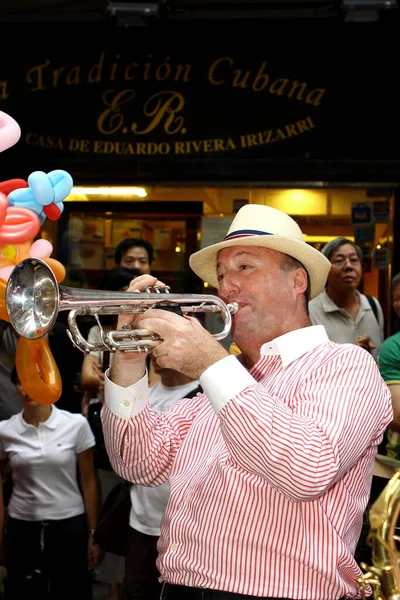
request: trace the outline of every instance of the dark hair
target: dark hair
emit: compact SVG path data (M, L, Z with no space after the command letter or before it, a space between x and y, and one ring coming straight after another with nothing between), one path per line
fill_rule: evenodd
M100 288L104 290L117 291L121 290L124 287L128 286L132 280L136 277L141 275L141 272L137 269L130 269L121 266L117 266L106 273L104 277Z
M121 261L123 256L130 248L135 247L143 247L147 252L148 256L149 264L151 264L153 259L153 247L148 241L140 239L130 238L126 238L120 242L117 246L115 250L114 259L116 264L119 265Z
M329 260L334 251L342 245L349 244L353 246L361 263L363 262L363 253L360 247L352 241L347 238L343 237L339 237L329 242L322 248L321 253Z

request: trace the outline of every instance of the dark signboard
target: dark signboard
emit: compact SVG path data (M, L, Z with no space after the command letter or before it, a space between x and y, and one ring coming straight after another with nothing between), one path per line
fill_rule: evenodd
M184 180L195 179L314 179L322 176L352 179L364 174L368 180L395 176L399 161L397 103L393 93L394 74L390 32L380 24L354 24L300 19L296 21L270 21L235 23L176 23L150 27L118 27L113 23L42 23L2 25L0 40L0 109L12 115L23 128L20 143L0 156L1 178L25 176L32 170L68 169L76 179Z

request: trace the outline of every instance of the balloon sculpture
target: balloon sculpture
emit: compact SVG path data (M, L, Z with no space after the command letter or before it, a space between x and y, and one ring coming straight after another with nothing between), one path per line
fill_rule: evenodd
M64 278L66 273L63 265L58 261L50 257L53 250L51 243L44 239L33 240L38 234L42 223L47 219L57 220L63 212L63 201L71 192L73 181L69 173L62 170L55 170L48 173L37 171L30 174L28 180L16 179L0 182L0 318L9 322L5 299L7 281L13 268L22 260L29 257L41 258L52 269L59 284ZM31 399L44 404L51 404L57 401L61 394L62 386L60 374L46 339L31 340L20 337L16 349L15 363L19 379ZM19 141L21 133L20 127L14 119L0 110L0 152L9 148Z

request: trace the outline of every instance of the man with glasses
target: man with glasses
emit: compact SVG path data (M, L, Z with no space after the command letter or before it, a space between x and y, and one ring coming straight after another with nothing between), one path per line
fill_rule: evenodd
M366 296L358 290L362 276L362 250L349 239L341 237L333 240L324 246L322 252L330 261L332 266L328 276L325 290L309 304L310 320L313 325L321 324L325 326L330 340L339 343L353 343L370 351L376 361L384 336L383 327L384 321L382 308L376 298Z

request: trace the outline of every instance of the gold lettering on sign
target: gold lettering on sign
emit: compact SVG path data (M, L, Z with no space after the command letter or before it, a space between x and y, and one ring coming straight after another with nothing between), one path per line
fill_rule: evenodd
M88 83L99 83L102 81L101 74L103 67L105 54L104 51L100 53L100 57L99 62L92 66L89 71L88 76Z
M137 123L132 123L131 128L131 132L141 135L146 134L154 130L165 116L164 131L168 134L174 134L178 132L185 133L186 129L183 127L184 123L184 117L175 115L183 109L185 102L181 93L172 91L163 91L155 94L149 98L145 104L143 111L144 115L152 119L146 128L140 131Z
M188 141L177 141L174 145L174 154L193 154L225 151L237 149L232 139L233 138L222 139L224 138L217 138L213 139L200 140Z
M192 64L175 63L171 61L171 57L167 56L160 61L153 61L153 55L148 55L148 60L143 63L130 59L126 63L118 53L111 58L103 51L101 51L97 62L91 65L79 65L69 66L61 65L53 66L49 59L30 68L25 76L31 91L45 90L49 88L58 88L64 86L78 86L83 83L98 84L111 82L139 80L144 81L163 82L170 81L186 83L190 81Z
M30 91L35 91L42 90L46 89L43 81L44 75L43 71L50 65L50 61L46 60L45 62L30 69L27 74L27 79L28 83L35 85Z
M7 92L7 80L0 82L0 100L4 100L8 99L9 96Z
M103 95L103 102L109 107L99 115L97 122L98 130L104 134L111 134L117 132L123 127L124 121L123 115L121 113L121 106L131 101L135 95L135 90L130 89L115 93L115 90L108 90Z
M63 150L64 148L64 144L61 138L58 138L54 136L46 136L33 133L30 132L25 135L25 141L27 145L28 145L50 149L54 149Z
M208 79L211 84L220 86L226 84L233 88L245 88L249 87L253 92L261 92L265 90L268 93L273 95L284 96L316 106L320 106L326 91L326 88L312 88L306 83L284 77L274 79L267 70L267 61L262 62L256 73L250 70L239 69L235 68L234 60L230 57L221 57L214 61L209 68L208 73Z
M243 148L248 148L268 144L296 136L306 132L314 128L315 126L310 116L303 119L298 120L293 123L287 124L281 127L251 134L245 134L240 136L240 146Z
M217 59L211 66L208 73L208 78L211 83L215 85L220 85L226 82L227 79L221 78L222 74L217 77L215 76L215 72L219 67L222 63L227 62L230 68L233 64L233 59L226 57L222 57L224 58ZM224 70L220 69L219 72Z

